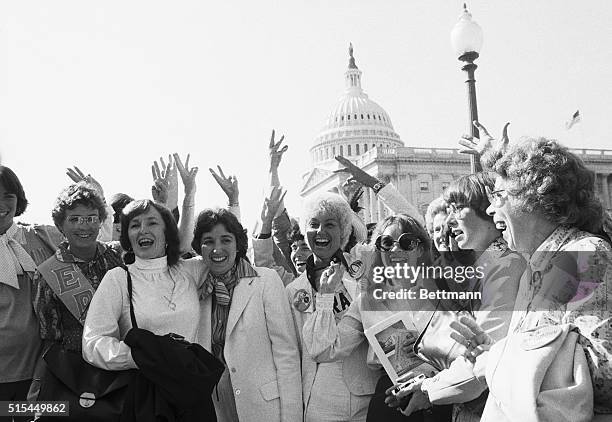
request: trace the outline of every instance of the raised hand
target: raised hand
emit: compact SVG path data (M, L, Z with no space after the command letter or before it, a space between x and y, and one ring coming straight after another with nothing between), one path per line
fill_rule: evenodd
M102 187L100 183L94 178L89 174L85 175L77 166L74 166L74 169L68 168L66 172L67 175L73 182L78 183L83 181L92 186L98 193L101 198L104 199L104 192Z
M335 170L334 173L347 173L351 176L348 180L349 182L354 181L358 182L365 186L372 188L378 183L380 182L378 179L370 175L355 165L349 160L341 156L336 156L335 159L346 168Z
M239 201L239 195L238 182L236 177L232 176L226 177L223 171L220 166L217 166L219 173L218 175L211 167L209 170L215 180L224 192L228 198L229 204L230 206L234 205L238 205Z
M288 149L288 145L281 146L284 139L284 135L282 135L279 141L275 143L275 132L273 129L269 145L270 171L274 171L274 170L278 169L280 163L283 155Z
M264 199L264 201L261 213L261 221L262 225L261 229L261 233L271 233L272 222L279 208L283 202L286 192L286 190L284 193L281 187L276 186L272 188L269 196Z
M165 204L168 208L173 209L178 205L178 178L176 166L172 159L172 155L168 155L168 164L166 164L162 156L160 158L161 167L156 160L151 167L153 180L154 183L152 187L152 196L155 201Z
M190 154L188 154L184 165L179 155L177 153L173 154L173 155L175 164L182 181L184 188L185 196L194 196L196 189L196 178L199 168L195 166L189 169L189 164Z
M334 263L332 262L328 268L321 274L320 282L320 286L319 290L321 294L331 294L335 293L337 286L341 283L344 273L344 269L341 263Z
M510 123L508 121L504 126L501 138L499 141L492 137L486 128L477 121L474 121L473 124L479 131L481 135L480 139L467 135L463 135L461 139L457 142L464 148L460 149L461 153L473 155L478 159L487 151L492 150L497 150L504 151L507 147L509 140L507 132L507 129Z
M476 357L486 351L489 350L493 343L492 339L478 324L471 316L461 316L458 321L451 322L450 327L454 330L450 335L454 340L466 347L465 357L474 363Z

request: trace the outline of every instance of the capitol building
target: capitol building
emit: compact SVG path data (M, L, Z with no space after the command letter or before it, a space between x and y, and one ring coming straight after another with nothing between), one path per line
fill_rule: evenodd
M424 214L429 202L441 195L454 179L470 173L469 155L459 153L458 149L417 146L405 146L399 134L395 132L389 114L362 90L362 73L356 65L352 45L349 49L349 63L345 75L345 92L327 118L323 128L315 139L310 151L312 167L305 176L300 194L304 199L325 191L337 191L339 187L349 176L345 173L336 174L332 171L343 167L333 158L339 155L348 159L368 173L382 181L393 184L400 192ZM612 150L573 149L597 175L596 186L605 208L612 209ZM366 223L379 221L391 212L381 204L372 190L367 189L361 199L362 217Z

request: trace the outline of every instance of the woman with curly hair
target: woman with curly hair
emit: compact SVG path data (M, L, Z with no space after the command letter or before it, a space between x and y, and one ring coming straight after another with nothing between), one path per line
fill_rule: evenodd
M455 335L468 346L472 358L477 357L475 371L485 372L490 392L482 420L513 420L537 417L548 420L591 420L593 413L612 413L612 368L609 363L612 357L611 340L612 279L610 266L611 248L608 239L602 237L603 209L595 194L594 173L585 166L582 160L556 141L544 138L533 138L524 140L504 150L506 142L497 143L497 151L489 151L489 163L497 176L494 187L489 193L490 206L487 211L511 248L527 257L528 265L520 281L515 310L505 339L496 343L472 320L463 317ZM567 345L576 335L576 328L580 336L569 359L559 368L547 353L559 344ZM482 142L494 145L485 128Z

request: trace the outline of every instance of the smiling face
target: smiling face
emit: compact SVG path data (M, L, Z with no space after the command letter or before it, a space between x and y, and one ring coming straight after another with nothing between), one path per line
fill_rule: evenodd
M150 207L143 213L135 216L128 222L128 238L135 254L138 258L145 259L150 259L162 257L166 254L166 241L165 232L166 226L160 213L154 207Z
M449 217L449 223L452 228L452 232L459 247L464 250L477 250L482 251L486 249L491 243L495 239L499 236L494 224L490 219L485 219L479 216L473 208L469 207L460 207L457 211L452 213Z
M91 206L81 205L77 205L75 208L66 210L63 223L60 228L67 240L71 248L77 250L85 250L91 248L95 245L100 228L99 211ZM94 221L88 222L82 222L81 220L92 216Z
M384 266L395 266L398 264L402 265L406 264L409 266L417 266L418 258L423 254L423 249L421 244L411 251L406 251L400 248L399 243L395 243L389 251L380 251L382 261ZM396 242L403 233L399 225L395 224L392 224L384 229L380 236L391 236Z
M291 259L299 275L306 270L306 262L308 258L312 255L312 252L308 246L305 240L296 240L291 245Z
M225 228L224 224L216 224L210 232L203 233L200 240L201 252L205 265L209 266L211 273L216 275L220 275L229 271L235 264L237 252L237 245L235 236Z
M15 194L8 192L2 184L0 184L0 234L4 234L11 226L13 224L13 220L15 216L17 204L17 197Z
M434 216L433 221L433 234L432 238L433 238L434 245L438 251L446 251L449 249L447 244L446 233L446 224L447 214L443 212L439 212Z
M307 221L306 228L306 237L307 243L314 254L319 260L326 261L332 258L335 253L340 249L342 241L342 229L338 220L332 215L325 211L321 211Z

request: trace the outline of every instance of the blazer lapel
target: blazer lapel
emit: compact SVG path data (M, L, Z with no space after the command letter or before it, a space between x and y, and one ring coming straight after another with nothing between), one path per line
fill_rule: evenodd
M200 345L209 351L212 351L212 329L211 325L212 317L212 295L208 295L205 299L201 300L200 305L200 324L198 328L198 337Z
M255 290L254 277L251 278L247 278L241 279L234 289L232 300L228 317L226 332L226 339L232 331L244 310Z

